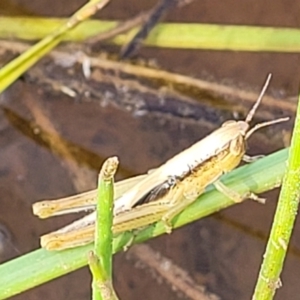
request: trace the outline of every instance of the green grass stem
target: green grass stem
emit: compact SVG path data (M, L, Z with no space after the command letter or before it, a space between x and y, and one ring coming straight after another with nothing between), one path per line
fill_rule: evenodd
M296 28L270 27L239 25L223 25L209 24L187 23L160 23L150 33L144 44L148 46L173 48L194 49L228 50L235 51L244 51L292 52L296 53L300 51L300 30ZM58 27L62 27L68 19L46 18L18 17L0 17L0 38L5 39L9 39L14 38L18 39L33 40L41 39L50 34ZM120 21L98 20L87 20L72 30L61 36L61 40L68 41L81 41L105 32L114 28L120 24ZM119 45L123 45L131 40L139 28L135 28L125 33L123 33L112 39L112 42Z
M93 278L92 289L93 300L110 300L117 299L116 295L113 289L112 278L112 247L113 235L112 231L113 219L113 207L114 191L113 180L118 164L118 160L115 156L106 160L103 165L99 175L98 185L97 218L96 217L95 233L94 254L91 253L89 257L89 263Z
M300 104L299 106L300 96L299 98L295 126L293 132L290 151L285 175L278 203L265 253L263 262L260 270L256 287L253 296L253 300L272 300L277 288L281 287L280 275L282 271L290 239L297 214L299 205L300 193L300 188L299 184L300 180Z

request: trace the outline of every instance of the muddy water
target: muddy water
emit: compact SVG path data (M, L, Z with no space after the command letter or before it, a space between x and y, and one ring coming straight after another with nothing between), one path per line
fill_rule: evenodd
M147 170L154 167L203 136L220 123L224 115L220 112L220 119L211 119L204 115L197 120L189 121L165 114L149 113L135 115L130 111L109 102L104 107L100 102L76 100L39 83L20 80L1 96L0 125L0 189L1 193L0 232L0 258L2 262L38 248L38 236L75 219L71 216L40 221L31 214L31 204L39 199L59 197L95 187L98 168L105 157L119 155L122 167L117 178L124 178ZM214 217L207 218L176 231L170 236L164 236L150 242L153 247L172 259L190 273L196 281L225 299L250 299L264 248L266 238L275 207L276 191L266 195L268 201L264 206L249 202L231 208ZM299 55L232 53L214 53L210 52L155 50L142 50L143 57L156 57L161 65L178 72L211 78L231 84L257 90L267 72L274 72L273 86L275 92L295 95L297 91L299 67ZM169 16L169 20L239 23L291 26L299 26L295 13L297 4L286 7L280 0L272 2L272 10L267 2L253 7L248 0L240 6L233 1L226 1L221 8L219 2L209 1L195 2L183 9L180 13L175 11ZM134 268L123 253L115 258L115 283L121 299L174 299L179 296L166 286L157 284L147 272ZM38 299L42 296L52 299L88 299L90 291L90 275L86 268L13 298L18 299ZM300 274L299 247L299 224L296 225L292 250L289 255L283 277L284 287L278 292L278 299L298 299L299 289L298 279ZM75 1L67 8L59 1L52 1L50 8L48 2L32 1L30 5L24 1L18 1L23 8L35 14L66 15L77 7ZM131 16L142 8L133 3L125 5L123 1L112 1L106 12L102 12L101 16L124 18ZM251 153L267 153L282 147L281 139L277 138L266 144L264 135L257 134L250 142ZM251 14L248 13L247 5L251 5Z

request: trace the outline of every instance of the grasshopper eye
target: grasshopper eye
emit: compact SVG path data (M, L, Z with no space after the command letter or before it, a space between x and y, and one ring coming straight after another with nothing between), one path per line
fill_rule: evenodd
M222 127L228 126L228 125L236 123L237 122L233 120L229 120L225 122L222 124Z

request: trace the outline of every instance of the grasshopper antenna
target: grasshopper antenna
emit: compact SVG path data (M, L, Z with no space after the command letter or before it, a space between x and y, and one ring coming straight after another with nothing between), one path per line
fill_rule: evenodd
M261 128L274 124L285 122L289 120L291 118L287 117L283 117L275 120L268 121L261 123L260 123L256 125L248 131L245 137L245 139L247 139L256 131Z
M251 121L257 109L260 104L263 97L269 85L272 75L270 72L268 75L265 83L257 100L248 114L246 118L245 122L249 124Z
M256 102L248 114L246 118L245 122L249 124L251 121L257 109L260 104L263 97L270 82L272 75L270 72L267 77L266 81L258 98ZM267 121L256 125L248 131L245 137L245 139L248 139L254 132L263 127L265 127L274 124L284 122L289 120L289 117L283 117L285 118L280 118L275 120Z

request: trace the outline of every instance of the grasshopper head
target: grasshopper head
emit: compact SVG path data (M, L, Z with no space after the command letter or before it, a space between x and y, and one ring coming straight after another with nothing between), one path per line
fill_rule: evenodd
M239 130L240 134L244 137L245 137L250 128L250 124L245 121L237 121L237 123Z
M250 126L248 122L244 121L240 121L231 120L224 122L222 125L222 127L226 127L229 130L233 130L231 131L239 134L237 135L245 136L248 131Z

